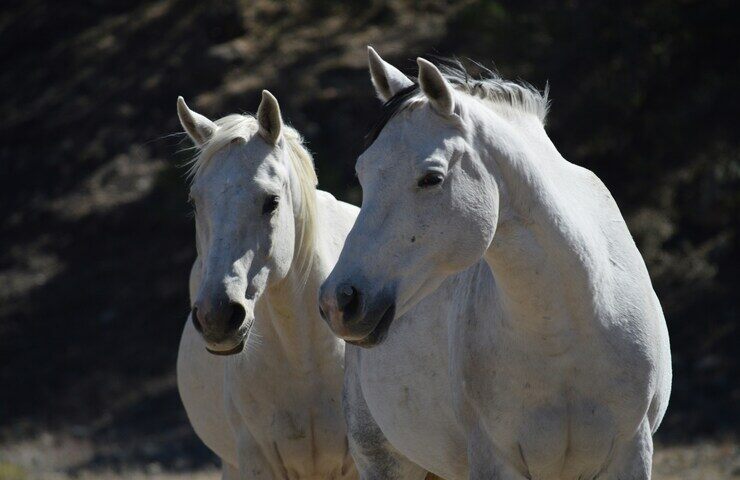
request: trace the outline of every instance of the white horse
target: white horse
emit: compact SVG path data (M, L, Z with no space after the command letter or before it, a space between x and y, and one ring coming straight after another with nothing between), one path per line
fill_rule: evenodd
M298 132L282 123L278 103L270 93L264 90L257 116L231 115L214 122L190 110L180 97L177 110L182 124L200 152L193 166L193 180L190 195L195 208L197 257L190 276L191 314L183 332L177 366L179 390L192 425L204 443L222 459L225 479L354 479L358 476L347 447L346 430L340 408L345 344L334 336L318 315L317 290L338 257L344 239L358 213L356 207L338 201L328 193L317 191L312 158L302 145Z
M543 129L548 99L527 86L505 81L493 73L477 80L452 65L441 70L426 60L418 59L419 79L413 82L370 50L371 77L381 99L388 100L372 144L358 160L356 170L363 189L363 205L334 269L320 290L320 304L325 317L339 337L367 348L348 347L345 396L351 447L362 478L421 478L420 467L448 479L650 479L653 436L666 410L671 386L671 363L667 327L644 263L610 193L592 172L565 161Z

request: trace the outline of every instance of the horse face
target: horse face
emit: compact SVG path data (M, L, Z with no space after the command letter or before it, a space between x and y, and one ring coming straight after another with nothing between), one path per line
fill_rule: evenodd
M498 191L473 147L475 125L468 123L454 106L437 104L431 99L420 98L417 105L398 113L386 126L372 145L357 161L356 171L363 190L363 201L359 216L347 239L337 264L319 292L322 313L335 333L346 340L362 346L372 346L382 341L393 319L401 315L438 287L447 276L464 269L479 260L491 243L498 215ZM455 98L450 88L450 103Z
M268 285L285 278L291 266L295 239L295 226L287 160L278 134L274 139L265 138L261 125L250 132L241 131L199 167L190 192L190 198L195 210L197 258L192 291L192 321L205 340L209 351L218 354L228 354L240 352L254 319L254 305ZM216 121L213 135L224 135Z
M193 184L191 196L195 211L198 258L201 263L201 281L193 302L193 319L209 345L211 351L229 351L239 346L248 332L254 317L254 304L269 283L284 278L291 265L295 236L290 192L284 187L288 184L286 169L257 137L243 145L238 145L214 156Z

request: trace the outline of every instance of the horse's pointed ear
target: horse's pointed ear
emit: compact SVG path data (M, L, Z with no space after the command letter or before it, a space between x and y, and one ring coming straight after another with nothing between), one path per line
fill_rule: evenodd
M178 96L177 107L178 116L182 126L186 132L195 143L200 146L207 142L213 135L217 129L216 124L204 116L190 110L182 96Z
M259 125L259 134L269 143L275 145L279 140L282 128L282 122L280 108L277 99L267 90L262 90L262 99L257 112L257 118Z
M446 116L454 113L454 105L453 90L451 86L443 76L437 67L430 62L420 57L416 59L419 69L419 73L418 77L421 90L429 100L433 108L439 113Z
M377 96L381 101L386 102L391 98L399 91L412 85L413 83L409 78L396 68L383 60L377 52L370 46L367 46L369 67L372 82L375 88Z

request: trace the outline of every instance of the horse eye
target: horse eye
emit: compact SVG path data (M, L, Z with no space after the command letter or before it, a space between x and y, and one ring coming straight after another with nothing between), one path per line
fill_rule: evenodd
M418 186L421 188L426 188L434 186L441 184L444 180L444 176L440 173L436 172L431 172L433 173L428 173L424 176L418 181Z
M267 214L271 213L275 211L279 204L279 197L274 195L270 195L265 199L262 210L263 214Z

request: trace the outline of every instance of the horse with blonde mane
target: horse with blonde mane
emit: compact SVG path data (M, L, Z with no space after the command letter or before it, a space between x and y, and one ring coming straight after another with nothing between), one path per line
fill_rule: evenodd
M666 323L643 260L609 191L592 172L564 160L543 129L549 99L527 85L505 81L493 72L475 79L457 64L440 67L418 58L418 80L409 79L369 48L371 76L379 97L385 102L383 117L369 138L372 142L355 166L363 192L363 205L336 265L320 292L321 312L336 334L355 346L347 346L345 407L352 452L363 479L421 479L425 469L450 480L588 480L642 480L651 478L652 438L666 412L671 386L671 357Z
M340 408L345 344L334 336L318 315L317 290L338 257L343 241L357 214L357 208L338 201L328 193L317 190L313 162L298 133L283 123L277 100L265 90L256 116L231 115L214 122L189 109L180 96L177 107L181 124L196 146L198 154L191 168L192 182L190 196L195 212L197 256L190 275L191 313L183 331L177 366L178 387L189 418L197 434L222 460L224 479L354 479L358 476L348 450L346 430Z

